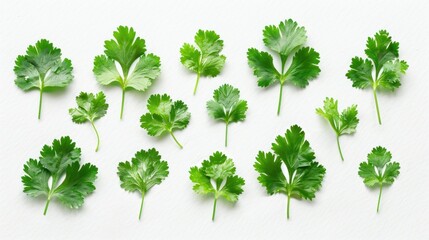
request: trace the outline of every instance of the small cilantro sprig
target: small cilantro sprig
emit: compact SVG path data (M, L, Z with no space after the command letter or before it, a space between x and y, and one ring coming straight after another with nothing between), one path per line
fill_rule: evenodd
M189 123L191 115L188 111L188 107L183 101L179 100L173 102L171 98L166 94L162 95L158 94L152 94L148 100L147 107L149 112L141 116L140 123L141 121L141 127L147 130L147 133L151 136L160 136L166 133L169 133L180 148L184 148L178 141L173 133L176 130L181 130L187 127Z
M38 88L40 92L39 98L38 119L41 119L41 113L43 93L67 87L73 79L72 71L73 69L71 61L66 58L62 60L61 55L61 49L55 47L47 40L43 39L38 41L35 45L30 45L27 50L25 55L18 56L15 62L14 71L16 75L15 83L20 89L27 91L36 88Z
M207 107L209 116L216 120L221 120L226 123L225 134L225 147L227 146L228 140L228 129L229 123L244 121L246 117L247 105L247 101L238 99L240 98L240 90L228 84L224 84L214 91L213 100L207 101Z
M325 98L323 108L317 108L315 112L327 120L336 134L336 139L339 152L342 160L344 161L344 159L340 145L339 138L341 135L354 133L359 122L357 115L358 114L357 105L353 105L343 110L340 115L338 108L338 101L332 98Z
M193 188L194 191L199 194L213 194L214 198L214 202L212 214L212 222L215 218L216 206L218 198L222 197L228 201L233 202L238 201L238 197L243 191L243 187L245 183L244 179L236 175L235 176L236 169L233 161L221 152L216 152L207 160L203 160L202 167L198 168L196 165L190 169L190 180L194 183Z
M382 192L383 185L391 185L396 179L400 172L400 164L396 162L391 162L392 155L386 148L379 146L372 149L371 153L368 154L367 158L368 162L362 162L359 167L358 175L364 179L364 184L369 187L373 187L378 184L379 186L379 194L377 206L377 212L379 212L380 203Z
M258 180L263 187L265 187L268 194L283 193L287 195L287 218L289 218L290 201L291 197L300 198L311 200L315 198L315 194L321 187L321 183L327 170L315 160L315 154L309 143L305 138L305 133L299 126L293 125L290 129L286 131L285 136L277 136L276 140L272 145L272 149L274 153L269 152L267 153L260 151L257 156L254 166L255 170L260 174ZM283 172L284 166L287 172Z
M117 167L118 171L117 173L120 179L121 183L121 187L127 191L131 192L135 192L137 191L141 193L141 202L139 214L139 219L141 219L142 212L145 194L154 186L159 184L167 177L169 173L169 169L167 161L162 161L159 152L154 148L152 148L148 150L141 150L135 154L135 157L130 161L120 162Z
M105 41L104 47L105 47L104 55L95 56L93 71L96 77L96 80L102 85L118 84L122 89L122 99L120 117L122 120L124 106L125 92L128 89L134 89L138 91L144 92L160 74L160 58L153 54L146 54L146 49L145 40L138 37L136 37L136 33L133 28L123 26L119 26L117 30L113 33L114 39ZM121 70L119 73L116 63L120 66ZM134 67L131 66L135 63Z
M86 122L90 122L96 134L97 139L97 143L95 151L97 152L99 148L100 141L99 134L95 126L94 121L102 117L106 114L108 108L108 104L106 102L105 96L103 92L100 92L95 95L93 93L89 93L81 92L76 98L76 102L78 106L77 108L73 108L69 109L69 113L72 117L72 121L78 124L81 124Z
M391 37L387 31L383 30L376 33L374 38L368 37L365 53L368 58L364 59L359 57L354 57L350 66L350 69L345 76L353 82L352 86L359 89L372 88L375 102L378 120L378 121L381 126L381 119L377 96L377 90L389 90L393 91L401 86L401 78L408 68L408 64L404 61L399 59L399 43L392 41Z
M309 81L317 77L320 73L319 62L319 53L312 48L303 46L307 40L306 31L304 27L299 27L297 23L291 19L283 21L277 26L272 25L266 26L263 32L264 39L263 40L265 45L280 56L281 64L281 71L279 72L274 65L272 55L267 52L261 51L254 48L250 48L247 53L248 63L252 69L254 74L258 79L258 86L263 87L267 87L277 82L280 82L280 90L277 113L279 116L281 107L283 86L286 83L291 83L298 87L305 88L309 83ZM289 57L293 54L289 67L286 67Z
M225 63L226 57L220 54L223 48L223 40L220 39L220 36L213 31L207 31L199 30L196 34L194 40L198 48L198 49L188 43L185 43L180 50L181 56L180 60L183 65L188 69L196 73L197 77L196 82L193 93L195 96L200 78L200 76L207 76L214 77L218 75L221 71Z
M80 166L81 154L81 149L75 147L75 143L67 135L59 140L55 139L51 146L45 145L40 153L39 160L31 159L24 165L24 170L25 174L22 178L22 182L24 186L24 192L31 197L45 196L47 199L43 214L46 215L50 201L55 198L59 200L64 205L70 208L78 208L82 206L84 202L84 198L95 190L94 182L97 177L98 168L88 163Z

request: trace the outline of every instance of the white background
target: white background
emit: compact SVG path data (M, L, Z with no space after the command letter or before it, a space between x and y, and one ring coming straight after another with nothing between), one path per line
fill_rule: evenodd
M0 154L1 158L0 177L0 239L316 239L429 239L429 210L427 141L428 125L427 109L429 21L427 1L242 1L3 1L0 5ZM69 210L55 201L51 203L47 216L42 215L45 200L28 197L22 191L23 164L30 158L37 158L43 145L67 134L82 148L83 162L91 162L99 167L96 191L86 199L84 206L78 210ZM256 80L247 64L246 53L249 46L267 51L262 42L262 29L269 24L276 24L290 17L308 30L308 44L321 54L321 75L303 90L290 86L285 87L281 116L276 116L278 85L265 89L257 87ZM258 175L252 167L258 150L268 151L276 136L285 132L294 123L303 127L319 161L328 171L314 202L291 200L291 219L287 222L285 213L286 199L284 195L268 196L256 179ZM120 25L132 26L146 42L148 51L160 56L162 63L162 74L146 93L127 91L124 118L119 120L121 91L118 87L102 87L96 82L92 72L94 56L103 53L103 41L112 38L112 33ZM345 76L353 56L364 56L366 38L381 29L387 29L400 45L400 57L408 62L410 66L400 89L393 93L379 94L383 126L378 125L371 91L352 88L351 83ZM23 92L15 86L13 68L16 57L41 38L46 38L62 49L63 55L73 61L75 79L65 91L44 95L41 121L37 120L38 91ZM216 150L222 151L235 160L238 174L246 180L245 190L236 205L219 200L215 223L211 221L212 200L193 193L188 173L190 167L199 164ZM131 159L138 150L156 147L170 166L170 175L162 184L154 187L146 196L142 220L137 220L141 196L121 190L116 172L118 162ZM184 42L192 42L197 29L214 29L225 42L226 65L221 75L213 79L202 78L196 97L192 93L195 77L179 63L179 49ZM148 136L139 125L139 117L146 112L146 101L151 93L166 93L187 103L192 114L190 125L175 135L185 147L181 151L169 137L158 139ZM376 215L377 191L368 189L357 174L359 165L373 147L383 145L393 153L393 160L401 163L401 174L392 186L384 189L380 213ZM231 125L228 149L223 146L224 124L209 119L204 105L221 83L229 83L241 89L242 97L248 101L249 109L246 122ZM315 114L315 108L321 106L325 96L338 97L341 109L353 103L358 103L360 123L355 135L341 137L345 161L341 162L336 147L334 134L327 123ZM110 106L107 116L96 122L101 136L100 152L95 153L95 136L89 124L77 125L72 122L67 110L75 105L75 97L81 91L96 92L105 91Z

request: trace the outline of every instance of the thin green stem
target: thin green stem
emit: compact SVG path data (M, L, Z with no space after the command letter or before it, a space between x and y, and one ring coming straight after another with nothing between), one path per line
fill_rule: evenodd
M228 141L228 128L229 124L230 123L226 122L225 135L225 147L227 147Z
M380 125L382 124L380 114L379 106L377 97L376 90L377 89L373 88L373 93L376 106L377 115L378 117L378 121Z
M122 89L122 97L121 108L120 115L120 119L122 119L123 115L124 106L125 94L125 89Z
M291 198L289 192L287 195L287 219L291 218L290 217L290 200Z
M141 194L142 198L140 207L139 216L139 221L141 218L142 212L144 201L145 194L143 191Z
M38 114L38 119L41 119L41 111L42 103L43 93L43 89L44 88L40 89L39 101Z
M217 197L215 197L213 206L212 217L212 221L214 221L215 217L216 209L217 201Z
M382 192L382 183L380 183L380 187L378 200L377 209L377 214L379 211L380 203Z
M183 147L178 141L174 135L172 131L170 131L170 135L171 135L178 146L182 149Z
M200 73L198 70L197 75L197 77L196 82L194 88L193 95L197 94L196 93L199 82L200 77Z
M278 104L277 115L281 114L280 113L281 106L282 100L282 93L283 89L283 85L281 82L280 87L279 99Z
M337 135L336 139L338 148L342 161L344 161L344 159L341 148L339 140L339 135Z
M91 121L91 124L96 134L97 139L97 143L95 151L96 152L98 151L100 142L99 134L97 130L93 121Z
M46 202L44 210L43 215L46 215L49 205L51 198L50 200L50 196L49 196Z

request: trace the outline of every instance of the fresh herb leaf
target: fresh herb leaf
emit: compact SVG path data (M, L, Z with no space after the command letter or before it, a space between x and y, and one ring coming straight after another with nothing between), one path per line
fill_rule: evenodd
M160 74L160 58L153 54L146 54L146 48L145 41L139 37L136 37L136 33L133 28L119 26L117 30L113 33L114 39L105 41L105 55L100 55L95 58L93 71L98 82L103 85L118 84L122 89L122 99L120 117L122 119L124 105L125 93L126 89L134 89L138 91L144 92ZM121 72L118 71L117 66L121 68Z
M354 57L350 66L350 70L346 74L347 78L353 82L352 86L359 89L372 88L376 107L379 125L381 125L381 119L377 96L377 90L389 90L393 91L401 86L401 78L408 68L408 64L404 61L398 59L399 55L399 43L392 41L391 37L387 31L383 30L376 33L374 38L368 38L365 52L368 58L366 60L359 57Z
M214 198L214 202L212 216L212 221L214 221L216 209L216 206L218 198L222 197L228 201L233 202L238 201L238 197L243 191L242 187L243 187L245 183L244 179L236 175L235 176L236 169L233 161L221 152L216 152L207 160L203 160L202 167L198 168L196 165L190 169L190 179L194 184L193 189L196 193L205 195L208 194L213 194Z
M142 210L145 196L148 191L154 186L159 184L167 177L169 173L169 169L167 161L162 161L159 153L154 147L146 151L141 150L135 154L135 156L131 161L121 162L118 165L118 171L117 173L120 179L121 183L121 187L127 191L132 192L136 191L140 192L142 197L140 209L139 214L139 219L141 219Z
M281 114L280 113L282 98L283 85L288 82L304 89L309 83L309 81L317 77L320 73L319 62L319 53L312 48L303 47L307 40L306 31L304 27L299 27L297 23L291 19L283 21L277 26L272 25L265 27L263 32L264 40L264 45L279 55L281 62L281 71L277 70L274 65L272 56L268 52L260 51L254 48L250 48L247 53L248 63L252 69L254 74L258 79L258 86L263 87L267 87L277 82L280 82L280 92L278 104L277 115ZM290 65L286 67L289 57L293 54Z
M225 63L226 57L220 54L223 48L223 42L217 34L213 31L207 31L199 30L196 34L194 40L198 48L198 49L188 43L185 43L180 50L181 56L180 61L185 67L191 71L196 73L197 75L196 83L194 89L194 96L198 87L200 76L207 76L214 77L218 75L221 71Z
M335 130L338 149L342 160L344 161L344 159L340 145L339 138L341 135L354 133L359 122L357 115L358 114L357 105L353 105L343 110L340 115L338 108L338 101L332 98L325 98L323 108L316 108L316 113L326 119L330 124L334 132Z
M41 119L41 111L43 92L53 91L68 86L73 79L72 72L73 68L70 60L66 58L62 61L61 56L61 51L59 48L55 48L48 40L43 39L38 41L35 45L30 45L27 50L25 55L18 56L15 62L14 71L16 75L15 84L22 90L27 91L36 88L38 88L40 92L39 98L38 119Z
M257 156L254 166L255 170L260 174L258 180L270 195L278 193L283 193L287 195L287 218L289 219L290 198L293 197L311 200L315 197L315 193L321 188L321 184L325 174L326 170L322 165L315 161L315 154L309 143L305 138L305 133L299 126L293 125L290 129L286 131L285 136L277 136L276 140L272 145L272 149L274 153L268 152L267 153L260 151Z
M191 115L188 111L188 107L184 102L180 100L173 102L171 98L166 94L162 95L156 94L150 96L148 100L147 107L149 112L141 116L140 123L141 121L141 127L147 130L147 133L151 136L160 136L166 133L169 133L180 148L184 148L178 141L172 131L185 129L189 123Z
M388 185L393 184L394 180L396 179L400 172L400 164L396 162L391 162L392 155L386 148L380 146L373 148L371 153L369 153L367 157L368 161L360 163L358 175L364 179L364 184L369 187L373 187L378 184L379 186L379 194L377 206L377 212L379 212L380 203L382 192L383 185Z
M21 178L24 185L24 192L31 197L46 196L47 199L43 215L46 215L49 204L52 199L56 198L64 205L70 208L78 208L82 206L84 202L84 198L95 190L94 182L97 177L98 168L88 163L80 166L81 154L81 149L75 147L75 143L67 135L59 140L55 139L51 146L45 145L40 153L39 160L31 159L24 165L24 169L25 175Z
M95 95L93 93L89 93L81 92L76 98L76 102L78 106L77 108L73 108L69 109L69 113L72 117L72 121L78 124L81 124L86 122L90 122L96 134L97 139L97 143L95 151L97 152L99 148L100 139L99 134L95 126L94 121L102 117L106 114L108 108L108 104L106 102L105 96L103 92L100 92Z
M247 105L247 101L238 99L240 98L240 90L228 84L224 84L214 91L213 98L214 100L207 101L207 107L209 116L216 120L221 120L226 123L225 136L225 146L227 146L228 138L228 129L229 123L244 121L246 117Z

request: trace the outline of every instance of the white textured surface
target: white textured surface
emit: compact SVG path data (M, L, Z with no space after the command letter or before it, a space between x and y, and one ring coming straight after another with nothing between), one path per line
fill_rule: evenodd
M427 111L429 22L427 1L267 1L81 1L5 1L0 4L0 147L1 164L0 171L0 239L286 239L429 239L428 176L428 116ZM90 162L100 167L95 193L88 197L83 208L77 211L66 209L57 202L51 203L47 216L42 215L44 201L30 198L23 193L20 178L23 174L23 164L30 158L38 157L41 146L63 135L70 135L82 149L83 162ZM279 85L268 89L259 89L247 63L246 52L249 47L263 49L262 28L269 24L276 24L290 17L308 29L308 44L321 53L321 75L304 90L285 86L281 117L275 115ZM252 166L258 150L268 151L274 138L295 123L303 127L319 161L328 169L321 191L313 202L291 200L291 220L286 221L285 214L286 199L284 195L268 196L256 179L257 175ZM103 41L112 38L112 32L120 25L132 26L147 43L147 50L161 56L162 74L147 93L127 92L124 119L119 121L120 89L116 87L100 87L92 75L93 57L103 52ZM383 126L378 126L371 92L354 89L344 75L353 56L363 56L366 39L380 29L387 29L400 45L400 56L411 65L398 92L379 95ZM41 38L46 38L62 49L63 56L73 60L75 80L63 93L45 94L41 121L37 120L38 91L24 93L15 86L13 69L15 57ZM246 179L245 192L235 207L223 201L218 202L216 223L210 221L212 201L195 194L188 179L188 168L198 164L216 150L221 150L235 160L239 174ZM170 176L147 194L142 220L137 221L140 198L138 194L130 194L120 188L116 170L118 162L130 159L137 150L156 147L170 166ZM187 103L192 114L190 126L176 135L185 147L180 151L170 138L156 139L147 135L139 126L139 118L146 110L146 102L149 94L165 92ZM195 32L200 29L214 29L225 42L226 67L220 76L214 79L202 79L196 96L192 96L195 75L189 73L179 62L179 49L184 42L192 42ZM393 186L384 190L380 213L376 214L377 192L366 188L357 174L358 165L372 148L380 144L392 151L394 161L401 162L401 174ZM230 147L223 148L224 125L209 119L204 105L221 83L229 83L241 89L242 97L248 100L249 108L246 122L230 126ZM340 108L357 102L361 121L356 134L341 139L346 160L341 163L336 147L334 135L328 124L314 113L327 95L340 99ZM74 97L81 91L95 92L105 90L110 107L107 115L96 123L101 135L100 153L94 153L95 137L89 125L73 124L66 110L74 105Z

